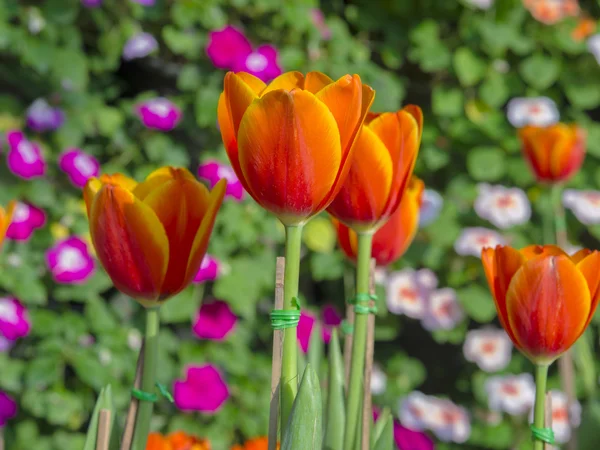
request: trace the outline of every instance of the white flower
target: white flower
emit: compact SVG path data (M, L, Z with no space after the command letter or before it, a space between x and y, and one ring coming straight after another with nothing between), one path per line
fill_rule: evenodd
M566 189L563 194L563 205L567 208L571 210L576 217L582 224L589 225L593 225L600 224L600 191L588 190L582 190Z
M561 444L568 442L571 437L573 427L575 428L579 426L581 421L581 405L576 399L569 409L567 395L563 392L555 390L550 391L552 406L552 428L554 432L556 443ZM531 408L529 418L531 424L533 421L533 408Z
M535 396L535 384L531 374L526 373L518 375L492 376L485 382L485 389L488 396L488 400L489 408L493 411L502 411L512 415L519 415L527 413L531 408L534 402Z
M595 34L588 39L587 44L588 49L592 54L595 58L599 65L600 63L600 34Z
M419 285L419 287L425 290L430 291L438 287L438 280L436 274L431 270L427 268L423 268L418 270L415 275L417 284Z
M464 313L462 307L458 301L456 296L456 292L451 288L444 288L436 290L430 294L425 315L424 316L422 322L423 327L431 331L442 329L447 330L453 329L464 317Z
M102 366L106 366L110 364L112 360L112 353L107 349L103 348L99 350L98 355L100 363Z
M431 407L430 397L418 391L413 391L408 396L401 400L398 415L401 424L407 428L417 431L421 431L425 429L427 425L427 420Z
M386 294L387 306L389 311L394 314L404 314L412 318L418 319L422 318L425 311L425 304L426 298L416 279L414 270L410 269L406 269L390 274L387 281Z
M140 331L136 329L131 329L128 333L127 340L127 344L130 349L138 352L141 347L142 341L142 337Z
M477 364L480 369L487 372L495 372L503 369L509 364L512 354L512 344L509 337L503 329L487 328L483 328L478 330L472 330L467 333L463 348L463 352L466 360Z
M465 409L455 404L449 400L429 397L430 406L426 416L426 423L428 428L442 441L447 442L464 443L469 437L471 433L471 425L469 415Z
M387 376L383 371L378 364L374 364L372 369L371 376L371 393L374 395L379 395L383 394L386 390L387 382Z
M531 206L526 194L522 189L516 188L509 188L499 185L494 186L483 183L478 186L479 194L475 201L474 208L478 216L489 221L498 228L504 229L516 225L520 225L528 222L531 216Z
M443 206L443 197L436 191L429 189L425 189L423 192L421 204L419 211L419 227L424 227L435 221L439 215Z
M494 3L494 0L467 0L468 3L478 8L486 10L490 8Z
M460 255L465 256L470 255L475 256L480 258L483 248L490 247L494 247L497 245L506 245L506 239L496 231L481 227L470 227L464 229L454 244L455 251Z
M507 116L509 121L514 127L519 128L529 125L540 126L547 126L556 123L559 119L559 113L555 102L551 99L547 97L536 97L534 98L514 98L509 101L507 109Z

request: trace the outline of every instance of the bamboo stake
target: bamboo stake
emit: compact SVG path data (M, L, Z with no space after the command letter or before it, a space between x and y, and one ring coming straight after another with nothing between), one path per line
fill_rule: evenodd
M5 449L4 440L4 428L2 427L0 427L0 450L4 450Z
M552 398L550 392L547 392L546 397L545 404L545 408L544 427L548 428L552 428ZM544 450L552 450L553 448L552 444L544 443Z
M370 444L370 435L372 419L372 399L370 386L372 373L374 352L374 342L375 314L369 314L368 320L367 335L366 358L365 365L364 378L362 422L362 450L369 450ZM369 283L369 294L375 295L375 276L374 276L376 264L375 259L371 259ZM372 299L369 303L369 307L374 307L375 303Z
M271 394L268 439L268 450L275 450L277 446L280 393L280 385L282 362L283 350L284 330L274 330L273 335L272 369L271 382ZM285 257L277 257L276 264L275 299L274 309L277 310L283 309L284 303L284 283L285 261Z
M96 450L109 450L110 434L110 430L111 414L110 410L106 409L100 410L99 419L98 431L96 445Z
M139 400L132 396L128 410L124 429L120 447L120 450L131 450L131 446L133 437L136 416L139 404ZM142 342L139 352L134 383L134 388L140 389L143 365L144 361L144 343Z

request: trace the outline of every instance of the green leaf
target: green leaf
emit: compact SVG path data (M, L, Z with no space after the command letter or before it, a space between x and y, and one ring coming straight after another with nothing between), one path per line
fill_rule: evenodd
M323 450L342 450L343 446L345 417L346 417L345 407L344 386L344 365L337 328L333 328L331 339L329 345L329 371L328 375L325 435L323 445Z
M435 114L442 116L455 117L463 114L463 105L464 99L463 92L459 89L456 88L446 89L442 87L434 87L432 94L432 107Z
M193 317L197 312L200 306L202 298L200 294L200 289L197 289L196 286L191 286L173 297L160 308L161 321L165 323L190 323Z
M487 104L492 107L498 108L504 104L510 95L510 92L506 82L506 78L501 74L494 72L492 72L481 85L479 89L479 94L482 100Z
M470 175L477 181L496 181L502 178L506 172L505 163L506 155L500 148L492 147L477 147L472 149L467 156L467 169Z
M455 71L462 86L473 86L479 81L480 81L484 74L486 69L485 63L480 59L467 47L460 47L454 54L453 62Z
M344 256L339 252L332 252L330 253L312 253L310 256L311 270L314 281L335 280L339 279L342 277L344 269Z
M394 440L393 417L389 414L381 418L377 421L385 420L380 434L375 443L373 450L394 450Z
M598 446L598 442L600 441L600 403L596 400L588 400L588 402L585 406L582 415L582 421L580 426L577 431L578 450L596 450Z
M316 320L311 331L308 350L307 355L307 361L315 370L318 374L321 367L321 363L323 358L324 349L324 345L322 335L322 329L320 323Z
M494 302L488 290L478 285L472 285L457 291L457 296L467 315L476 321L482 323L489 323L496 315L496 310Z
M519 67L519 71L524 80L531 86L541 90L546 89L553 85L557 79L560 73L561 67L560 63L557 59L539 54L534 54L522 62Z
M113 404L111 384L101 389L101 390L91 416L89 425L83 450L95 450L96 446L98 427L99 423L98 423L101 410L108 410L111 414L111 425L109 430L112 430L112 425L114 421L115 415Z

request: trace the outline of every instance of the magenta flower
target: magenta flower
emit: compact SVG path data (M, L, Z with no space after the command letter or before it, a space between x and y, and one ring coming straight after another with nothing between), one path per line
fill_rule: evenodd
M100 165L96 158L76 148L69 148L59 156L59 166L61 170L67 174L72 184L79 188L83 188L90 177L97 177L100 172Z
M143 58L147 56L158 48L158 43L154 37L150 34L145 32L141 32L131 37L126 43L123 50L123 59L128 61L132 59Z
M30 238L34 231L44 226L46 222L46 216L43 210L36 207L30 204L19 202L16 204L11 223L8 228L6 235L9 238L16 241L26 241Z
M320 33L322 39L329 40L332 36L331 30L325 21L325 17L323 13L320 9L316 8L312 8L310 11L310 16L312 21L314 25Z
M229 25L220 30L209 32L209 40L206 49L207 54L211 60L215 67L223 69L232 69L235 62L245 57L252 52L252 45L242 32L238 29Z
M187 368L185 380L178 380L174 382L173 393L175 404L179 409L186 411L197 411L208 414L214 414L220 409L230 396L229 390L227 385L218 369L211 364L200 366L191 366Z
M207 254L203 259L200 267L193 281L195 283L202 283L208 281L213 281L219 277L220 271L220 267L221 263L215 258Z
M401 425L398 421L394 421L394 440L399 450L434 450L435 446L433 440L423 432L412 430Z
M203 303L194 321L192 328L193 332L198 338L218 341L222 341L226 339L230 333L234 331L237 321L237 317L231 310L229 306L226 302L220 300L216 300L208 303Z
M27 180L39 177L44 175L46 171L46 163L44 159L39 145L26 139L23 133L19 131L10 131L5 135L9 146L9 150L7 154L7 164L10 171L17 176L23 179Z
M330 342L332 329L341 325L342 317L336 308L332 305L325 305L321 311L323 324L322 331L322 335L324 342L328 344Z
M169 100L163 97L158 97L142 103L136 107L136 111L144 126L148 128L163 131L169 131L176 127L182 116L180 109L173 103Z
M82 5L88 8L93 8L101 6L103 2L103 0L81 0Z
M155 0L131 0L132 2L137 3L144 6L152 6L155 4Z
M25 307L16 298L10 297L0 297L0 336L2 336L9 341L13 341L26 336L30 333L31 326L28 313Z
M17 410L17 405L15 401L7 394L1 391L0 392L0 428L4 427L9 420L16 416Z
M64 122L64 112L59 108L50 106L45 99L39 98L32 103L26 112L27 120L27 126L37 132L42 132L54 130L60 127Z
M243 57L241 57L234 62L233 69L236 72L242 71L247 72L266 82L270 81L278 76L283 72L278 62L278 52L276 48L270 45L261 45L255 50Z
M225 178L227 181L226 196L232 197L238 200L242 200L244 195L244 189L234 170L228 165L215 160L211 160L199 165L197 176L208 181L211 188L215 186L219 180Z
M301 348L304 353L307 353L309 347L311 335L316 319L313 315L305 311L301 311L299 322L297 328L297 338Z
M57 283L66 284L82 284L94 273L95 269L94 261L89 251L87 243L78 237L70 237L58 242L46 252L46 261L54 279Z
M12 341L10 341L4 337L5 336L0 335L0 353L2 353L8 351L12 346Z

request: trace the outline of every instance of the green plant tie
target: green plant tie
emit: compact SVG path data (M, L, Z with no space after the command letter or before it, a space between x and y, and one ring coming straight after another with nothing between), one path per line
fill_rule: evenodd
M370 314L368 313L377 314L377 306L368 306L368 302L372 300L377 301L378 297L375 295L363 293L359 293L357 296L349 300L349 303L354 305L354 312L357 314Z
M341 326L341 330L344 334L348 335L352 334L354 330L354 326L346 320L343 320L341 323L340 328Z
M299 322L301 312L299 299L295 297L292 300L292 305L296 308L291 310L272 310L270 314L271 322L271 326L273 330L279 330L296 327Z
M158 395L154 393L146 392L140 389L132 388L131 392L133 397L141 401L144 401L154 403L158 401ZM165 398L171 403L175 402L174 401L173 397L166 387L166 386L158 382L155 384L158 389L161 395Z
M532 440L536 440L541 441L547 443L551 445L555 445L555 437L552 428L540 428L533 426L535 425L530 425L532 436Z

